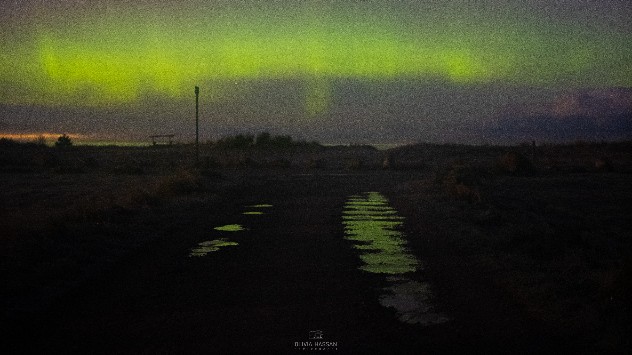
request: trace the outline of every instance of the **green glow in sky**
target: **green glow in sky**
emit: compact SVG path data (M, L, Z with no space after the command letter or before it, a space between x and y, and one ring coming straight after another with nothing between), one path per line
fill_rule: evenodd
M207 100L221 100L231 89L226 83L244 80L288 79L303 83L305 114L312 117L326 112L331 103L331 81L340 78L387 80L397 78L442 78L456 83L505 82L526 85L559 86L632 86L632 69L629 36L603 30L587 31L579 25L575 28L526 20L519 23L477 16L471 20L461 16L439 19L425 18L417 19L402 12L385 14L350 7L324 8L296 7L283 11L274 8L243 10L232 8L172 11L133 12L90 12L66 16L59 13L35 16L17 27L25 32L21 36L3 35L0 40L0 104L39 104L65 106L108 106L132 103L149 95L180 99L191 96L193 87L199 83Z

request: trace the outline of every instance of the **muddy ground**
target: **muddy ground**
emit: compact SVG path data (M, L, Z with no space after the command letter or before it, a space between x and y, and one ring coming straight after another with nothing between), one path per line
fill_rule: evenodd
M2 330L10 339L1 346L10 353L282 353L306 352L375 353L624 353L629 349L630 241L628 235L632 218L632 188L629 182L629 151L598 146L592 154L586 146L532 157L528 148L522 147L533 166L499 165L506 148L421 147L384 153L355 147L336 160L338 151L264 154L231 153L224 164L214 157L212 167L185 168L177 151L168 159L158 159L141 149L117 150L122 156L100 150L67 153L35 151L42 163L17 164L35 153L10 152L19 158L4 160L2 179L2 276L4 280ZM382 306L379 301L388 283L383 275L364 272L357 248L345 237L342 212L350 196L372 191L382 193L403 219L403 228L408 248L423 265L408 276L432 285L432 305L451 320L438 324L408 324L397 319L396 309ZM189 255L202 242L222 239L232 244L201 257ZM213 229L235 223L246 229L234 232ZM607 170L593 163L609 152ZM100 163L104 154L115 163ZM387 157L390 161L386 170L381 166Z

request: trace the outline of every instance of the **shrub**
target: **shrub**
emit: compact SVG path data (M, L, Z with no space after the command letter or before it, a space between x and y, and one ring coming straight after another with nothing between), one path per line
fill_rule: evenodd
M62 161L57 160L56 163L52 168L53 172L61 174L79 174L85 172L85 162L79 159L70 159Z
M259 148L285 148L290 147L296 144L293 140L289 135L271 136L269 132L262 132L257 135L256 139L255 146Z
M306 167L313 169L317 169L322 168L325 166L325 162L324 159L318 158L311 158L305 163Z
M482 167L474 167L461 164L453 164L443 175L438 177L440 181L444 186L449 194L458 199L473 202L481 202L482 200L479 188L489 177L489 171Z
M218 148L229 149L261 148L268 149L284 149L296 147L320 147L319 143L315 142L295 141L290 135L281 135L273 136L267 132L261 132L256 136L249 134L241 134L234 136L223 137L215 143L213 145Z
M145 172L143 168L137 164L127 163L119 165L118 165L112 168L112 172L116 174L125 175L143 175Z
M452 186L450 191L456 199L472 202L480 202L482 201L480 193L479 188L475 186L468 186L461 183Z
M498 172L503 174L518 175L528 175L534 172L534 168L531 162L523 155L519 153L515 152L508 152L501 156L498 160L496 165Z
M610 160L605 157L601 157L603 158L596 159L594 162L594 167L596 171L601 172L612 172L613 170L612 164Z
M251 147L254 143L254 136L249 134L244 135L240 134L233 137L226 137L219 140L216 144L218 147L225 148L246 148Z
M346 168L350 170L359 170L363 168L365 164L364 163L362 159L358 158L351 158L346 161Z
M445 184L463 184L469 186L477 186L482 184L490 178L490 170L484 167L466 165L457 163L448 168L441 178L441 182Z
M204 156L202 160L202 168L207 169L216 168L222 165L213 157L208 156Z
M64 134L62 134L57 140L55 143L55 146L59 148L65 148L69 147L73 145L73 143L71 139L68 135Z
M36 137L33 143L38 146L45 146L47 145L47 141L45 136L41 135L40 135Z
M289 160L281 158L277 159L275 159L271 161L267 162L266 166L268 167L277 168L287 168L291 167L291 163Z
M270 145L271 141L271 137L270 133L266 132L262 132L257 135L255 144L261 147Z
M288 135L282 135L280 136L275 136L272 140L273 146L281 148L285 148L289 147L293 145L293 141L291 137Z
M202 180L200 174L196 172L187 171L183 171L176 174L164 177L157 183L155 191L157 196L166 196L191 193L202 190Z
M14 147L19 146L19 143L16 141L12 139L8 138L0 138L0 147Z

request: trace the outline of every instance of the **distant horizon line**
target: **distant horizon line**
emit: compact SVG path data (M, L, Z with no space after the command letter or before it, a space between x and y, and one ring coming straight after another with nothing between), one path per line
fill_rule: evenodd
M145 138L128 138L124 139L112 138L89 136L77 133L0 133L0 139L9 139L25 143L32 142L36 142L42 137L48 145L53 145L55 140L62 135L67 135L74 141L75 145L86 146L149 146L153 145L150 134ZM321 142L317 140L304 140L300 139L296 141L316 142L324 146L357 146L366 145L373 146L379 149L387 149L394 147L420 143L421 142L386 142L374 143L352 142L342 142L338 141L328 142ZM188 141L182 141L174 140L173 145L186 145L195 144L194 140ZM207 144L210 142L214 142L221 138L201 140L199 144ZM221 136L228 137L231 135Z
M372 146L379 150L386 150L402 146L422 144L441 145L497 146L516 146L535 143L539 146L544 145L564 145L582 143L620 143L631 142L632 140L628 139L595 139L591 140L578 138L556 141L532 139L533 140L519 139L502 141L472 142L442 141L444 142L425 141L421 140L417 141L393 142L374 142L332 141L326 142L315 140L304 140L300 139L296 141L315 142L323 146ZM133 138L121 139L91 136L77 133L0 133L0 139L8 139L24 143L37 143L42 136L47 146L53 146L57 138L63 135L69 136L77 146L109 146L132 147L146 147L154 145L149 135L145 138ZM189 141L182 141L174 140L172 145L194 145L196 141L193 139ZM204 145L216 141L221 138L203 140L200 144ZM228 137L231 135L221 136Z

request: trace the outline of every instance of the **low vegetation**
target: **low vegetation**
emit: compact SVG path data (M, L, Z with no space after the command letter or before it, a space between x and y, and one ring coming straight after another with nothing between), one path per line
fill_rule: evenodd
M341 170L346 174L357 170L369 180L373 174L392 174L400 179L379 189L390 190L395 206L407 219L407 227L412 229L410 245L428 261L428 276L448 280L439 289L458 311L457 294L466 302L482 287L481 300L489 295L505 301L511 310L553 334L583 343L593 352L613 352L625 348L624 330L630 329L628 298L631 292L632 244L627 234L632 228L632 187L628 181L632 168L632 143L578 143L570 145L491 147L422 144L381 151L366 146L326 147L314 143L296 142L291 137L264 134L231 136L201 147L201 166L194 168L194 149L186 145L135 148L73 146L71 150L34 142L23 143L0 137L0 191L3 197L0 207L0 267L7 296L5 313L14 313L37 304L41 306L93 273L164 232L151 226L178 222L168 216L203 197L210 198L233 182L221 178L236 168L265 169L272 175L279 169Z
M67 148L72 146L73 144L72 140L68 135L64 134L62 134L57 140L55 143L55 147L60 148Z
M625 348L629 342L622 334L632 329L629 319L632 314L626 300L632 292L630 280L632 253L632 243L627 235L632 226L632 185L628 182L632 164L632 150L624 152L629 143L601 144L580 143L572 145L532 147L490 148L486 149L452 146L442 151L434 146L408 147L399 152L399 160L406 156L416 160L414 150L421 156L437 155L427 160L428 179L403 183L395 194L399 210L422 221L424 228L418 231L423 240L414 241L422 254L427 252L429 273L436 273L437 280L463 278L457 285L443 285L444 291L474 302L477 296L506 300L509 316L525 318L551 335L594 353L613 353ZM469 284L468 279L475 280L483 285ZM429 229L439 231L428 234Z
M0 271L5 292L1 302L7 305L0 317L15 317L38 311L61 295L99 272L110 267L140 247L157 239L163 234L162 228L179 222L172 219L174 203L177 207L177 213L186 206L201 203L203 194L204 200L211 199L223 185L215 173L212 178L205 178L202 171L191 169L178 170L171 173L157 172L137 174L113 174L108 170L87 168L91 165L84 163L81 171L71 171L67 161L63 160L50 168L40 167L28 171L12 168L12 172L0 173L2 201L0 205ZM42 151L55 157L56 147L46 147ZM20 149L36 149L29 144L19 144Z
M256 135L249 134L240 134L233 136L224 137L215 142L208 143L215 148L224 149L286 149L300 147L306 147L308 146L317 147L321 145L316 142L297 141L288 135L278 135L274 136L267 132L262 132Z

